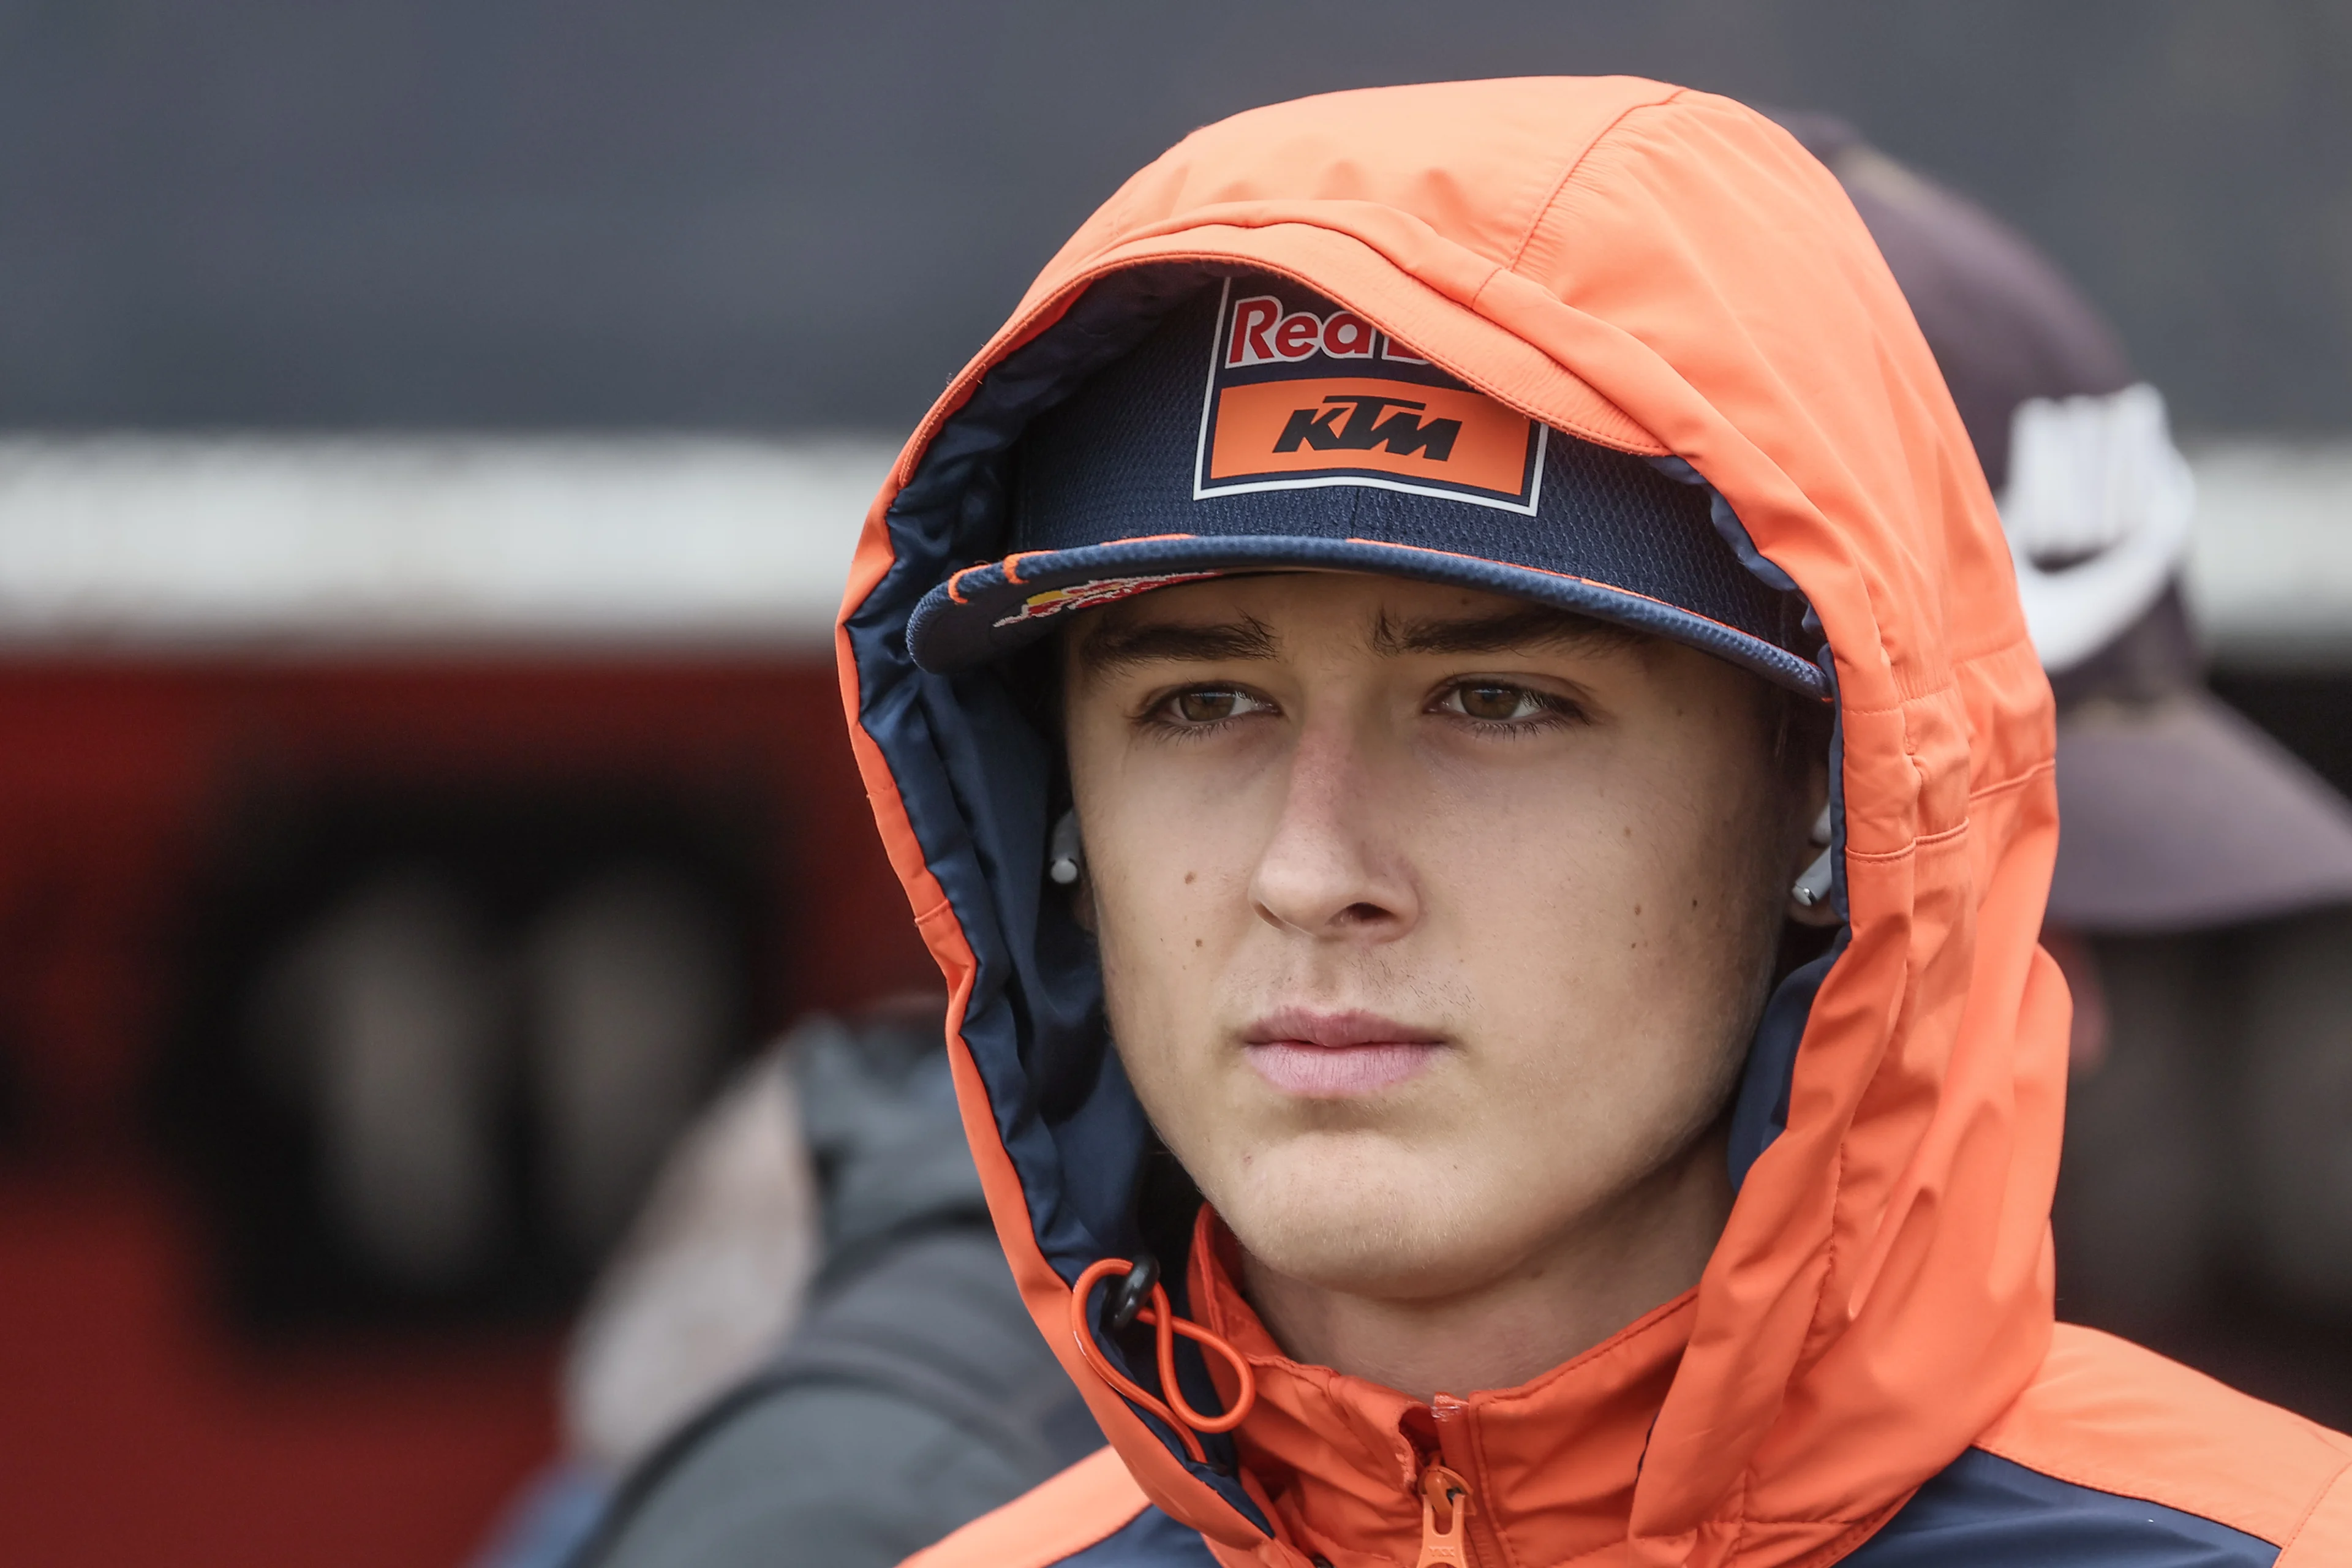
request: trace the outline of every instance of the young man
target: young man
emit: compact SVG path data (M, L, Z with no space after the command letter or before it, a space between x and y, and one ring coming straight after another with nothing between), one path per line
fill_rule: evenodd
M2050 709L1990 498L1927 348L1837 182L1777 127L1733 103L1640 80L1496 81L1337 95L1255 112L1200 132L1131 181L1068 245L918 433L869 521L841 624L845 691L878 820L953 994L949 1042L966 1126L1016 1279L1112 1447L930 1551L936 1565L1433 1563L2316 1564L2352 1554L2352 1444L2106 1337L2052 1327L2049 1237L2068 1029L2063 984L2035 943L2055 842Z

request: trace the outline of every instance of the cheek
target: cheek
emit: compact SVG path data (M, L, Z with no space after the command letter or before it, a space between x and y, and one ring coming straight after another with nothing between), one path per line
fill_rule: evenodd
M1216 799L1193 789L1134 790L1091 808L1082 798L1088 875L1107 965L1116 961L1127 976L1150 988L1192 971L1228 939L1235 912L1244 907L1254 847L1247 800L1236 791Z
M1203 1000L1204 984L1223 927L1214 889L1225 880L1179 855L1104 867L1089 858L1097 940L1105 982L1116 1023L1125 1015L1180 1013Z
M1202 1079L1215 1068L1223 977L1248 923L1247 872L1219 857L1223 847L1215 838L1175 831L1152 831L1141 845L1130 845L1124 834L1106 833L1098 853L1091 826L1087 858L1110 1032L1133 1084L1157 1126L1181 1151L1188 1110L1204 1105Z
M1279 805L1265 784L1271 773L1260 758L1180 754L1137 761L1118 724L1106 724L1071 736L1072 783L1085 832L1087 872L1111 1041L1150 1119L1188 1167L1214 1163L1229 1140L1233 1070L1243 1065L1220 1049L1224 1005L1240 991L1231 979L1237 954L1246 949L1254 919L1247 889L1267 818Z
M1769 964L1778 910L1762 878L1757 814L1722 772L1717 787L1693 787L1714 770L1677 767L1667 763L1597 777L1536 807L1521 806L1503 834L1451 833L1430 868L1433 907L1447 911L1450 952L1527 1106L1547 1105L1571 1121L1609 1104L1680 1117L1679 1102L1707 1100L1745 1045L1763 965Z
M1498 791L1489 799L1433 799L1422 815L1424 845L1417 858L1433 908L1458 929L1457 945L1465 961L1540 986L1577 976L1588 986L1601 977L1674 962L1678 950L1705 945L1707 928L1724 912L1722 858L1738 837L1727 824L1707 821L1673 780L1622 765L1599 768L1546 789Z

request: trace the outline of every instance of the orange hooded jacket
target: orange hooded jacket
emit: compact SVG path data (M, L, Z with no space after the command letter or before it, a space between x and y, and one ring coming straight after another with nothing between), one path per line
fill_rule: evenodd
M1110 1448L923 1554L925 1568L1412 1564L1425 1543L1423 1466L1439 1458L1468 1485L1467 1559L1484 1568L1565 1564L2178 1565L2352 1563L2352 1442L2095 1331L2053 1325L2049 1206L2058 1159L2069 1002L2037 936L2056 842L2051 698L2025 633L1992 498L1913 317L1836 180L1772 122L1729 100L1641 79L1534 79L1348 92L1261 109L1199 131L1134 177L1070 240L915 433L866 522L836 644L854 742L885 841L952 993L949 1042L967 1131L1019 1287L1110 1439ZM905 631L916 602L957 570L1003 554L1003 455L1026 421L1102 362L1120 282L1173 270L1277 273L1332 298L1489 396L1591 443L1691 465L1817 614L1836 687L1840 938L1778 1044L1759 1035L1743 1092L1769 1122L1699 1286L1531 1384L1428 1405L1282 1355L1232 1286L1214 1216L1202 1214L1175 1309L1234 1347L1255 1373L1255 1403L1231 1437L1171 1426L1160 1375L1070 1302L1088 1265L1130 1255L1147 1129L1095 1025L1091 961L1039 935L1049 756L995 674L933 676L910 662ZM1178 1339L1177 1391L1204 1411L1235 1400L1235 1376Z

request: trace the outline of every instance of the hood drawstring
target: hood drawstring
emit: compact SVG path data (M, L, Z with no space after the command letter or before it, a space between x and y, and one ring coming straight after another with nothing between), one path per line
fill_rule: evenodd
M1196 1434L1231 1432L1245 1419L1255 1399L1255 1373L1239 1351L1213 1332L1175 1315L1164 1288L1158 1282L1156 1263L1148 1254L1135 1259L1104 1258L1088 1267L1073 1285L1070 1301L1070 1328L1081 1357L1094 1373L1126 1398L1155 1415L1175 1429L1194 1463L1206 1463L1205 1452ZM1115 1327L1138 1320L1154 1326L1159 1375L1165 1401L1135 1384L1109 1363L1095 1341L1088 1320L1088 1301L1097 1284L1111 1275L1130 1277L1121 1290ZM1222 1355L1234 1372L1239 1388L1231 1408L1213 1417L1194 1410L1183 1397L1177 1380L1172 1341L1179 1333Z

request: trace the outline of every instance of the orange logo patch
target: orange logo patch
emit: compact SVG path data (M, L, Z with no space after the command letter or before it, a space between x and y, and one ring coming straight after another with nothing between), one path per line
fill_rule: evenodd
M1539 423L1468 387L1398 345L1353 312L1289 309L1271 295L1232 300L1230 282L1221 310L1204 403L1194 498L1280 489L1349 484L1402 490L1532 514L1536 508L1547 431Z

